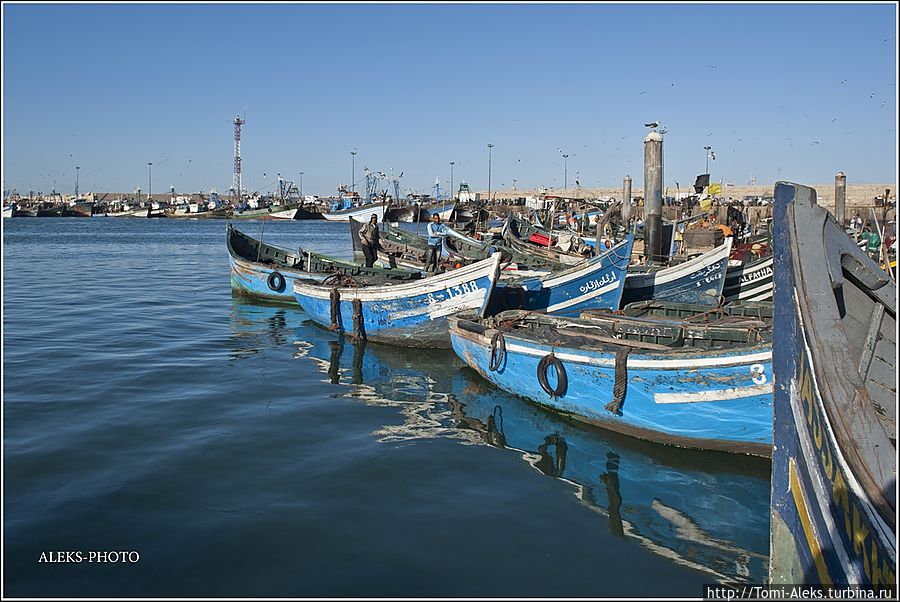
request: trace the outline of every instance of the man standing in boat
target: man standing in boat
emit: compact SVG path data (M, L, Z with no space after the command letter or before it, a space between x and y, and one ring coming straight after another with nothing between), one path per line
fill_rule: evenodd
M428 243L428 254L426 258L426 271L430 271L437 272L438 263L442 253L442 246L443 240L448 234L447 228L441 223L441 219L438 213L432 214L432 221L427 225Z
M373 214L369 222L361 227L358 234L362 244L362 249L365 259L365 263L366 267L373 267L377 256L377 251L380 246L379 235L379 230L377 224L377 215Z

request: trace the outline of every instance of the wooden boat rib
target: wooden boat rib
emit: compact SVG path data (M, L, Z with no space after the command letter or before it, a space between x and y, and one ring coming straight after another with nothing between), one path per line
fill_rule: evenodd
M775 452L773 456L770 573L771 583L855 584L892 587L896 597L896 288L889 275L864 253L823 208L817 206L814 189L780 181L775 188L775 355L774 430Z

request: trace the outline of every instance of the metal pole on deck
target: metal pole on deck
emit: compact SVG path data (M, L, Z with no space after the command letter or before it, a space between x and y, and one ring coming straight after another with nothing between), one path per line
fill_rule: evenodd
M838 172L835 176L835 196L834 217L843 230L846 225L846 175L842 172Z
M661 221L662 199L662 136L653 129L646 137L644 141L644 189L645 257L650 261L657 261L661 259Z

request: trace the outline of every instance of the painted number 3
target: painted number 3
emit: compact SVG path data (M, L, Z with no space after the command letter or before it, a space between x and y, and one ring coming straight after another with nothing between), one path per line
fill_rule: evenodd
M750 368L751 373L755 375L752 380L752 382L758 385L766 384L767 378L765 374L765 367L761 364L752 364Z

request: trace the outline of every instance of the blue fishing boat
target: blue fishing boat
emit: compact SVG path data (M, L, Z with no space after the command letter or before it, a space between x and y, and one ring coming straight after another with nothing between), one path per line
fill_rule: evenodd
M773 584L855 585L876 588L873 598L896 597L896 491L897 484L896 415L896 287L889 274L859 248L827 211L817 205L813 188L778 181L775 188L775 333L774 450L772 465L770 580Z
M720 304L731 245L731 239L727 238L725 243L707 252L682 263L659 269L653 268L643 271L632 271L627 276L622 297L623 306L633 302L653 299L684 303L714 306Z
M252 305L236 300L235 317L241 329L259 336L273 336L273 323L281 325L281 341L294 339L295 361L315 363L324 380L344 389L343 396L357 403L397 410L372 432L372 437L390 445L441 439L496 448L499 453L515 453L534 470L534 478L554 478L560 491L595 514L612 535L681 566L700 571L712 582L764 582L767 574L769 461L719 454L710 461L709 453L664 447L574 423L492 386L450 352L434 350L424 355L418 350L382 345L350 344L345 337L302 322L280 308Z
M486 321L468 313L450 317L450 338L456 355L498 387L582 421L647 440L679 446L767 456L771 454L771 411L772 385L770 333L755 320L742 324L731 321L698 324L669 320L644 321L612 314L587 318L565 318L525 312L504 312Z
M580 311L592 308L603 308L618 309L620 303L633 243L633 238L630 234L626 239L599 255L561 271L547 272L543 275L524 278L517 277L512 274L502 276L486 314L491 315L505 310L516 309L577 316Z
M774 281L773 275L774 261L772 254L747 261L737 261L735 265L730 265L736 260L730 260L726 273L722 293L723 303L730 303L738 301L771 301L773 297Z
M292 289L298 302L314 322L326 328L351 332L354 337L378 342L416 347L448 347L447 318L450 314L467 309L476 309L481 315L485 311L500 271L500 253L478 262L413 282L400 284L391 284L382 278L352 279L330 286L312 281L297 280Z
M351 276L369 275L395 280L416 280L422 276L419 272L396 269L370 268L350 262L303 250L294 251L262 242L235 228L229 223L225 232L231 268L231 286L236 293L264 299L294 303L293 284L298 279L322 281L336 274Z

